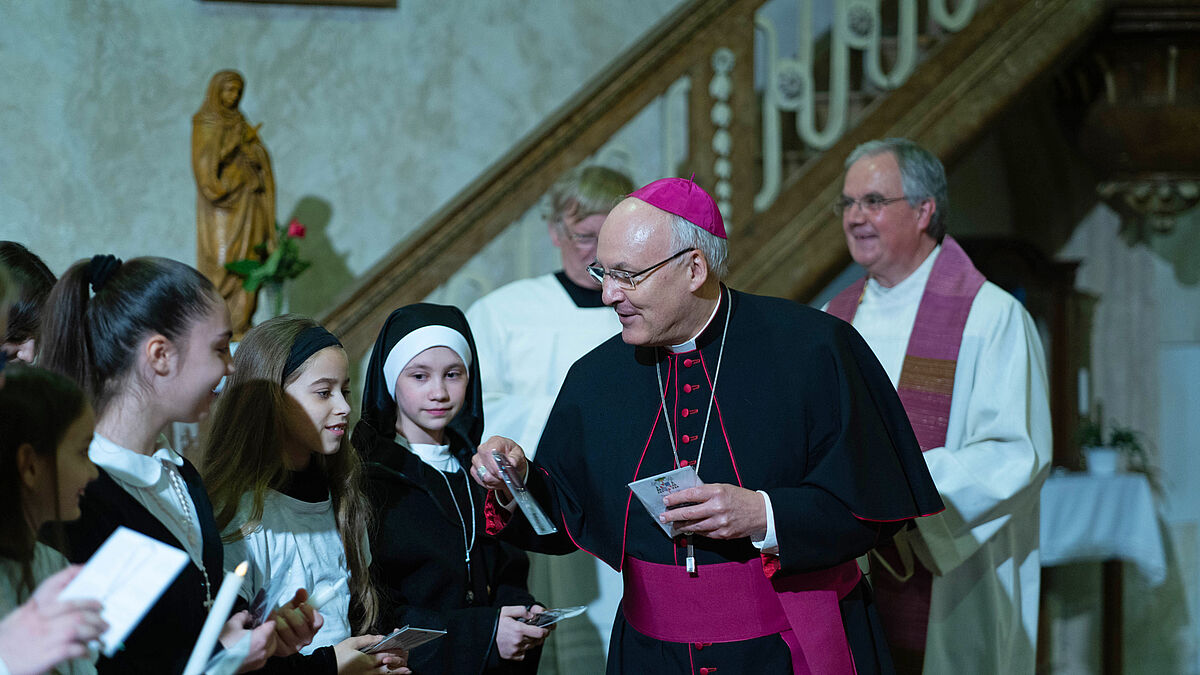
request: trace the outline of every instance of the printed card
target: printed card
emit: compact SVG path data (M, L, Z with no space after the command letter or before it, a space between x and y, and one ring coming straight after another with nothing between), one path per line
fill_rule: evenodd
M101 615L110 627L100 638L103 654L112 657L124 640L188 563L188 555L181 550L124 527L119 527L97 550L79 573L61 593L59 599L95 599L103 605Z
M650 515L669 537L673 538L681 533L673 523L661 523L658 517L667 511L662 499L668 495L682 490L703 485L693 466L687 466L633 482L628 484L632 491L647 510Z

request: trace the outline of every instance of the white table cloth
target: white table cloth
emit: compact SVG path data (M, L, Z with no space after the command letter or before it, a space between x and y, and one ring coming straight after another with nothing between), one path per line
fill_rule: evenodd
M1041 493L1040 542L1041 565L1045 567L1078 562L1093 562L1119 559L1134 564L1152 588L1161 585L1166 580L1166 556L1152 491L1146 476L1136 473L1121 473L1110 475L1073 473L1053 475L1046 481Z

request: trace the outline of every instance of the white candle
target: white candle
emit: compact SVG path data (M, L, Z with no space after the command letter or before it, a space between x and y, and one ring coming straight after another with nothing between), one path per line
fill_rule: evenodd
M327 587L321 591L316 593L308 599L307 603L315 610L319 610L339 593L345 591L347 587L347 581L345 577L341 577L332 585Z
M1081 368L1078 372L1077 380L1079 413L1082 417L1089 414L1090 408L1089 373L1088 368Z
M228 620L234 603L241 589L248 566L248 562L242 561L233 572L228 573L225 577L184 670L184 675L201 675L210 659L224 625Z

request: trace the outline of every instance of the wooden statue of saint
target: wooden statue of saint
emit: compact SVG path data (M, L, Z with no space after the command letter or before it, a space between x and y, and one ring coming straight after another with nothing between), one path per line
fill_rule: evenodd
M225 263L256 256L255 246L265 242L269 253L276 245L275 187L269 156L258 134L258 126L251 126L238 109L244 86L244 78L237 71L226 70L216 73L211 79L202 105L193 117L192 164L197 185L197 268L213 282L228 305L231 314L234 339L238 341L249 328L256 305L256 293L245 292L241 278L225 270Z

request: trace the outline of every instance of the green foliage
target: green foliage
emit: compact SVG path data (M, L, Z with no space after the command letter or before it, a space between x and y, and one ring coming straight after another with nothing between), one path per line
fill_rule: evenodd
M1161 492L1161 486L1158 479L1158 472L1152 464L1147 450L1143 444L1140 433L1132 428L1113 424L1106 440L1104 432L1105 428L1102 419L1102 407L1098 402L1096 418L1083 416L1079 422L1076 436L1078 444L1082 447L1109 447L1117 450L1125 459L1127 470L1145 474L1149 480L1152 488L1157 492Z
M1103 434L1103 429L1101 423L1089 417L1082 417L1079 422L1076 433L1076 438L1077 442L1080 447L1095 447L1104 445Z
M1118 426L1114 426L1109 437L1108 446L1115 448L1126 456L1130 468L1136 470L1143 469L1149 466L1149 459L1145 449L1139 439L1140 434L1131 428Z
M243 288L248 292L256 292L264 283L280 283L298 276L310 267L311 262L300 258L297 237L289 236L287 226L277 226L279 245L267 256L267 243L260 243L253 248L259 259L249 258L225 263L225 269L243 279Z

